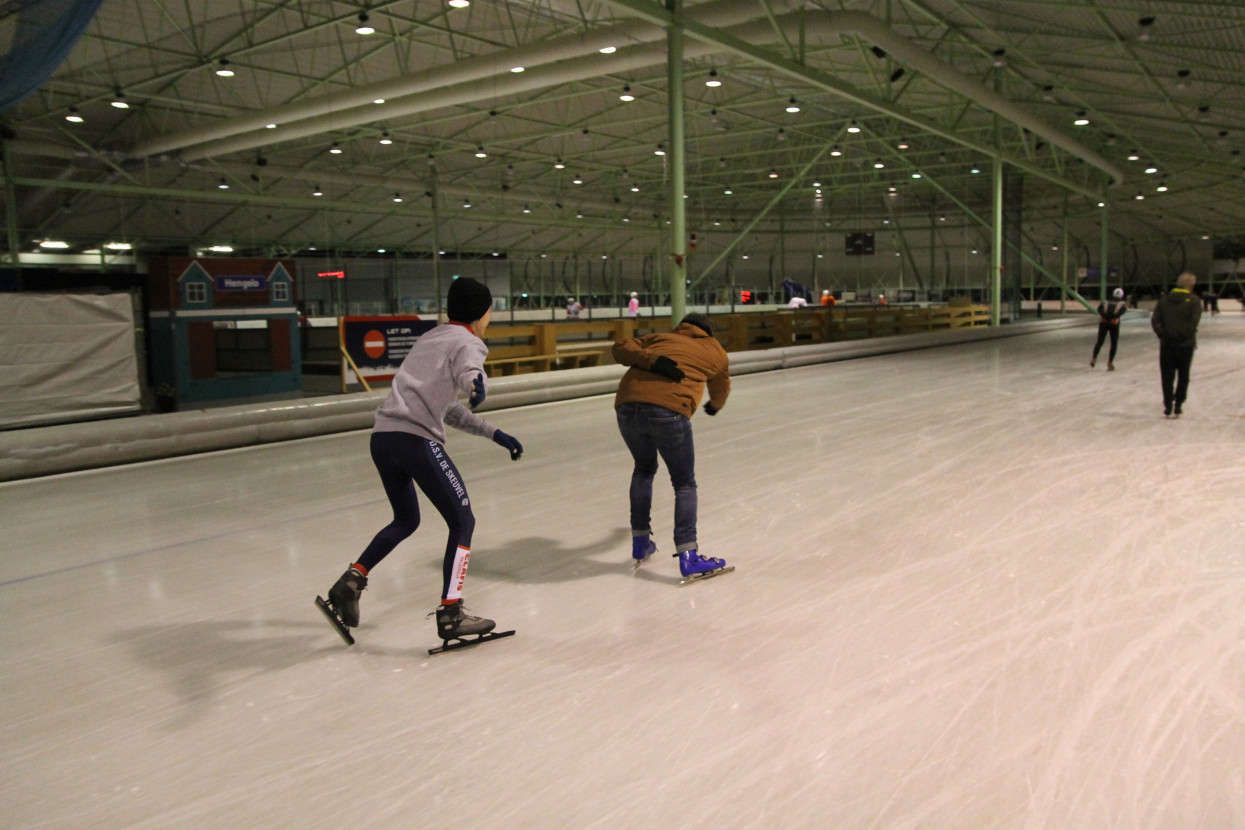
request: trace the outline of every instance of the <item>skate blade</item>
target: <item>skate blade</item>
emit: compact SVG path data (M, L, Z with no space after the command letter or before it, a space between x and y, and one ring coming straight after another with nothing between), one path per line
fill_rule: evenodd
M330 605L321 597L317 596L315 600L316 605L330 622L348 646L352 645L356 642L348 629L332 609Z
M642 559L633 559L633 570L638 571L642 565L646 563L651 559L651 555Z
M513 636L516 632L514 630L499 632L493 632L469 638L458 638L451 640L445 640L441 646L429 649L429 654L433 655L469 647L493 640Z
M713 571L687 576L682 578L681 585L685 585L697 581L702 581L735 571L735 566L726 566Z

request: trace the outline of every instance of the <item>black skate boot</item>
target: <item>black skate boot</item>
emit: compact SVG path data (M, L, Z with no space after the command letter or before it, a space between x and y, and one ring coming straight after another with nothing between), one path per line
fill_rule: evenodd
M459 639L464 636L483 635L493 630L496 624L493 620L467 615L461 601L450 605L441 605L436 611L436 618L439 636L444 640Z
M359 598L367 583L367 578L352 567L344 573L330 590L328 596L328 601L343 623L349 627L357 627L359 623Z
M366 588L367 578L351 567L339 579L329 591L327 601L320 596L316 597L315 604L338 632L347 645L353 645L355 641L349 631L349 627L357 627L359 623L358 601L361 591Z
M458 649L494 639L513 635L515 631L493 632L496 624L493 620L473 616L466 614L462 601L448 605L439 606L435 612L438 633L443 642L440 647L429 649L429 653L434 655L446 651Z

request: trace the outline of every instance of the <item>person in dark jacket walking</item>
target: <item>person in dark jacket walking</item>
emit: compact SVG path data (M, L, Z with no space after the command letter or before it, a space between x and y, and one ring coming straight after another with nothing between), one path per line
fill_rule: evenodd
M615 342L611 353L618 364L630 367L621 380L615 400L616 417L622 437L635 461L629 491L633 545L632 556L637 567L657 550L651 538L652 483L657 470L658 455L667 464L675 494L675 518L674 541L684 579L701 578L729 571L722 559L699 556L697 534L697 491L694 473L694 449L691 422L707 385L709 396L703 410L712 417L725 405L730 390L729 359L722 345L712 336L712 325L703 314L687 314L674 330Z
M1185 271L1177 279L1176 288L1158 301L1151 318L1152 328L1160 340L1160 368L1165 416L1180 416L1187 394L1191 363L1196 346L1196 334L1202 311L1200 300L1191 292L1197 282L1194 274Z
M1108 359L1108 371L1114 371L1114 359L1116 355L1118 343L1120 319L1128 309L1124 301L1124 291L1120 288L1116 288L1113 293L1113 299L1110 303L1104 302L1100 303L1097 309L1100 318L1097 339L1093 351L1090 364L1091 368L1095 367L1097 358L1106 338L1110 336L1110 345Z

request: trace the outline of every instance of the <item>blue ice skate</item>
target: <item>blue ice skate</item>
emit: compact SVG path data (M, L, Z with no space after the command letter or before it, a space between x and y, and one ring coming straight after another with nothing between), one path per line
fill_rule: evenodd
M653 555L657 551L657 547L649 535L633 535L633 544L632 555L635 569L637 569Z
M681 584L710 578L734 571L734 566L727 566L724 560L717 558L708 558L700 556L696 549L673 554L679 559L680 570L683 577Z

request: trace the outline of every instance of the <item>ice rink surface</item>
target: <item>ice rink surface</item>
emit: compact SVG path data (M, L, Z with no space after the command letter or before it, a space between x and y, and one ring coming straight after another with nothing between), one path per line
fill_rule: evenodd
M421 497L425 525L372 573L355 646L347 648L312 605L390 516L362 432L0 485L0 605L5 657L0 678L2 828L593 828L831 828L1240 830L1245 823L1245 517L1237 514L1244 483L1245 314L1204 318L1185 417L1162 418L1155 340L1144 317L1125 321L1115 373L1087 367L1095 329L1080 328L741 377L719 417L696 416L701 549L739 568L720 578L680 587L670 539L673 497L662 469L653 514L660 555L633 575L625 503L630 466L607 396L489 413L488 418L526 445L518 464L492 443L457 433L447 442L476 506L477 526L465 595L470 610L518 630L517 637L431 658L445 526Z

